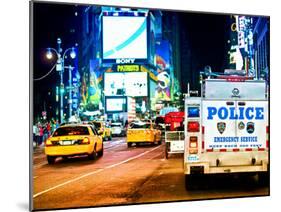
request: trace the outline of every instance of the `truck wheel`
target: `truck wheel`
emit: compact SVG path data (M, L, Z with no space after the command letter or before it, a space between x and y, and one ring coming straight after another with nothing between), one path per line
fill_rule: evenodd
M169 157L169 152L168 154L167 150L165 150L165 159L168 159Z
M190 175L185 175L185 186L186 190L193 190L194 188L194 176Z
M127 142L128 149L129 148L133 145L132 144L131 142Z
M168 159L169 155L168 150L168 143L166 143L165 148L165 159Z
M171 143L167 142L165 144L165 157L167 160L169 156L169 152L168 154L169 150L170 144Z
M269 184L269 176L268 172L264 172L266 173L258 173L258 184L261 186L268 186Z
M47 158L48 164L54 164L56 159L56 157L55 156L51 156L47 155Z

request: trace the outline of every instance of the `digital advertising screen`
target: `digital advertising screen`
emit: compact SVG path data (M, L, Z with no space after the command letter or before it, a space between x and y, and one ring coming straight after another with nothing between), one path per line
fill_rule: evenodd
M124 72L122 73L105 73L104 76L104 92L106 96L116 96L120 95L136 97L141 96L147 96L148 94L148 85L147 80L148 77L146 72Z
M102 45L103 49L102 51L104 60L109 59L122 59L126 58L143 59L147 59L147 21L146 17L138 17L132 16L134 17L120 16L103 16L102 19L103 28L102 35Z
M106 105L106 112L125 112L126 108L126 98L121 97L119 98L107 98L105 99Z

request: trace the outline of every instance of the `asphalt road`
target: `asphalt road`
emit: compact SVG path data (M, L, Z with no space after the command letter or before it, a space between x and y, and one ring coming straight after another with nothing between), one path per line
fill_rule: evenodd
M91 162L87 157L76 157L65 160L59 158L54 165L48 165L42 149L38 148L34 151L33 180L33 197L34 209L38 210L44 209L74 208L79 207L132 204L136 203L165 202L185 200L195 200L234 197L254 196L269 195L269 190L268 186L262 186L258 185L253 177L231 176L218 176L206 179L202 182L195 182L199 185L194 190L188 191L184 187L183 162L182 155L173 155L168 160L164 159L164 144L157 146L146 145L129 148L128 149L124 138L114 138L113 141L104 143L104 156Z

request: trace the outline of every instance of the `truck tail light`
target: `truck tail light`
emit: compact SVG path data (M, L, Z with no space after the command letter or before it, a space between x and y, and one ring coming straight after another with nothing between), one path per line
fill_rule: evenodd
M90 139L87 137L86 137L82 140L82 144L90 144Z
M191 136L189 139L189 153L192 154L197 154L198 152L198 137L196 136Z
M267 126L266 129L266 148L269 148L269 126Z
M47 146L53 146L53 143L52 143L50 138L48 138L45 143L45 146L49 147Z
M205 129L203 125L202 127L202 151L204 151L205 146L204 137L204 133Z
M200 129L199 122L195 121L189 121L187 125L188 125L187 128L188 132L199 132Z

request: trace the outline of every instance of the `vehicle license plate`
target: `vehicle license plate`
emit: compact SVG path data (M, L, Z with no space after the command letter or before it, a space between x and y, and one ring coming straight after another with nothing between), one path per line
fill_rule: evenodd
M171 144L171 151L183 151L184 149L184 141L172 141Z
M63 145L71 145L72 143L72 141L63 141Z

